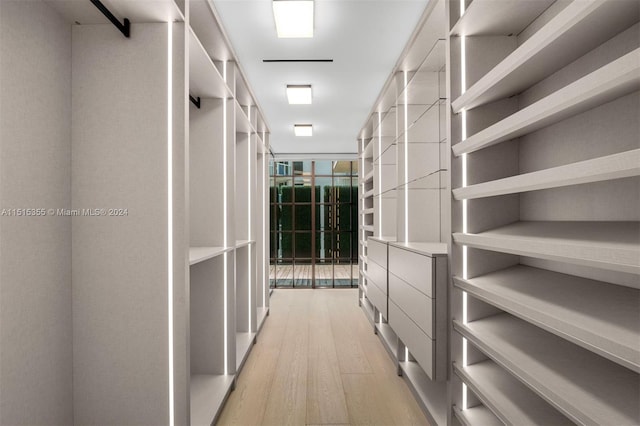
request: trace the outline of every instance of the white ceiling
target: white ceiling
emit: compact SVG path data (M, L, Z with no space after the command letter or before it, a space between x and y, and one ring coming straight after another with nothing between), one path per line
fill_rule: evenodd
M315 0L315 20L314 37L306 39L277 39L270 0L214 0L214 4L248 80L262 109L271 131L271 147L274 154L355 153L358 133L424 10L429 0ZM313 88L313 105L288 105L284 88L288 84L311 84ZM333 59L334 63L263 63L262 59ZM314 135L310 137L294 137L293 128L294 123L313 124Z

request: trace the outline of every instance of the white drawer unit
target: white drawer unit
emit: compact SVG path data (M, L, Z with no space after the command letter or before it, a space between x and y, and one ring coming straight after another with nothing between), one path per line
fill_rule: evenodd
M367 275L370 282L374 284L386 295L387 293L387 272L386 268L380 265L373 261L368 261L367 266Z
M435 297L433 288L434 278L433 258L408 250L390 246L389 249L389 269L395 275L404 281L431 298Z
M389 301L389 316L388 320L389 324L402 342L408 347L411 354L422 368L429 378L433 378L435 366L435 341L429 338L404 311L397 306L393 301Z
M388 275L389 323L404 344L431 380L446 380L447 371L447 313L448 309L447 286L447 244L435 243L389 243Z
M433 338L435 334L433 328L434 322L434 310L433 308L434 300L423 294L390 272L388 279L389 285L389 296L393 301L428 337Z
M371 281L369 281L369 285L367 287L367 297L376 308L382 314L385 319L388 317L387 312L388 307L387 306L388 299L386 294L375 284Z
M367 253L367 257L368 261L372 261L377 263L381 267L387 268L387 257L388 243L369 238L368 240Z

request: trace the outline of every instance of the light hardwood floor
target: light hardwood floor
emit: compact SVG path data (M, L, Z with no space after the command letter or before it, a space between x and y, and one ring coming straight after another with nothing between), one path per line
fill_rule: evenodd
M219 425L394 425L429 425L402 378L397 376L393 363L357 303L357 289L316 290L298 289L276 289L271 298L271 312L239 377L236 389L231 394L218 421Z

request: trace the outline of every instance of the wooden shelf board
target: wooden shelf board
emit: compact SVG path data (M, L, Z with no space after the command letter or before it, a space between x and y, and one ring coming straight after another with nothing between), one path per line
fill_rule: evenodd
M189 264L193 265L207 260L213 258L230 251L233 248L217 247L189 247Z
M585 111L637 90L640 88L640 47L631 52L547 96L531 105L484 129L453 146L453 151L456 156L476 151L521 136Z
M422 408L434 425L446 425L447 413L449 406L447 396L447 382L443 381L442 382L432 381L426 374L416 361L403 361L398 364L402 370L404 376L408 382L411 389Z
M467 385L482 402L484 406L488 408L505 424L518 425L573 425L575 424L506 371L491 360L488 360L464 367L454 364L454 371Z
M522 2L521 0L473 0L452 29L450 35L503 35L518 34L524 29L555 1L553 0L542 0ZM501 13L496 13L497 9Z
M242 332L236 332L236 371L239 373L251 350L255 339L256 333Z
M227 98L231 97L231 92L209 56L193 31L189 28L189 93L192 97L211 98Z
M492 316L463 325L458 321L454 321L454 329L464 336L474 345L573 421L579 424L635 424L638 419L638 402L640 398L640 376L636 373L526 322L505 313Z
M190 409L191 425L198 426L211 425L220 411L231 389L234 379L234 375L191 375L190 380Z
M615 1L613 2L572 2L559 12L534 34L509 55L452 102L452 110L457 113L464 109L468 110L485 104L517 94L582 56L618 33L621 29L626 28L633 24L634 16L638 15L638 2ZM481 1L478 5L475 0L469 9L472 13L476 6L480 7L487 1ZM530 6L543 6L533 4L534 2L526 2ZM496 15L488 9L482 12ZM501 13L499 18L507 17ZM486 21L478 23L484 26Z
M640 175L640 149L628 151L606 156L515 176L455 189L452 191L456 200L480 198L561 187L631 177Z
M640 304L640 290L526 266L520 265L466 280L454 276L454 282L457 287L473 296L504 310L522 319L598 354L634 371L640 373L640 325L638 311Z
M453 238L456 243L482 249L563 262L629 273L640 274L640 222L590 222L548 221L530 222L524 221L476 234L453 233Z
M485 426L505 426L487 407L480 405L463 410L454 407L453 411L455 416L463 426L476 426L480 425Z

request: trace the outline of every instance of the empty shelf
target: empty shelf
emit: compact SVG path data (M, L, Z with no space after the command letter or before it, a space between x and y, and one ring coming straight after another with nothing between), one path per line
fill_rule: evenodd
M191 247L189 250L189 264L193 265L220 255L231 250L230 248L220 247Z
M478 406L472 407L461 411L458 407L453 407L454 414L463 426L505 426L489 409L482 405Z
M366 214L372 214L374 213L374 209L372 208L362 209L362 214L368 215Z
M453 189L454 198L458 200L479 198L546 189L631 177L640 175L640 148L624 152L547 169L469 186L464 188Z
M370 172L366 174L363 178L363 182L368 182L373 180L374 170L371 170Z
M519 93L555 72L617 34L620 30L632 25L638 13L638 2L626 1L609 1L605 2L577 1L569 4L496 66L452 102L452 108L455 113L477 107ZM485 0L478 2L474 0L467 13L471 15L481 12L497 19L509 19L509 13L496 14L490 3ZM517 4L519 12L527 19L535 18L535 8L544 8L543 2L530 2L512 1L510 5ZM489 21L483 20L472 24L484 26ZM501 0L500 9L506 3Z
M255 340L256 333L242 332L236 332L236 367L238 372L240 371L248 355Z
M253 240L236 240L236 248L240 248L243 247L248 246L255 243L255 241Z
M364 150L363 154L363 158L368 159L372 158L373 156L373 144L374 146L373 140L370 140L367 144Z
M588 222L548 221L530 222L524 221L476 234L454 233L453 238L456 243L477 248L531 257L558 261L635 274L640 273L640 224L636 222Z
M364 195L363 195L365 198L372 197L374 193L374 190L372 189L364 193Z
M446 425L448 403L447 382L443 381L439 382L430 380L418 363L413 361L405 361L398 363L402 370L403 374L408 380L411 389L421 405L423 405L429 415L431 420L434 425Z
M363 225L362 227L365 231L374 233L374 229L373 225Z
M483 352L575 422L579 424L608 424L612 425L635 424L638 420L640 389L640 377L635 372L611 362L574 344L508 314L499 314L463 325L458 321L454 321L454 329L460 333Z
M455 364L454 371L467 385L482 402L487 407L502 421L506 424L515 425L571 425L575 424L503 369L492 361L487 360L465 367Z
M640 290L525 266L520 265L467 280L454 276L456 286L474 296L557 335L635 371L640 372L640 321L638 310L640 303Z
M395 361L397 360L397 354L398 340L397 336L391 326L388 323L380 322L376 324L377 332L379 336L391 358Z
M224 98L231 97L231 92L209 56L191 28L189 28L189 92L193 97L210 98Z
M240 105L236 99L235 104L236 116L236 132L243 133L250 133L252 134L256 132L248 117L241 105Z
M224 402L231 389L235 377L231 375L191 375L190 382L190 408L191 425L198 426L211 425L217 414L221 409Z
M473 0L468 6L451 31L451 35L462 35L466 36L477 35L505 35L518 34L555 1L553 0L543 0L522 2L521 0ZM501 13L496 13L497 9Z
M473 135L453 146L453 151L456 156L476 151L520 136L534 131L590 109L636 90L640 87L640 48L639 48L604 66L521 110Z

